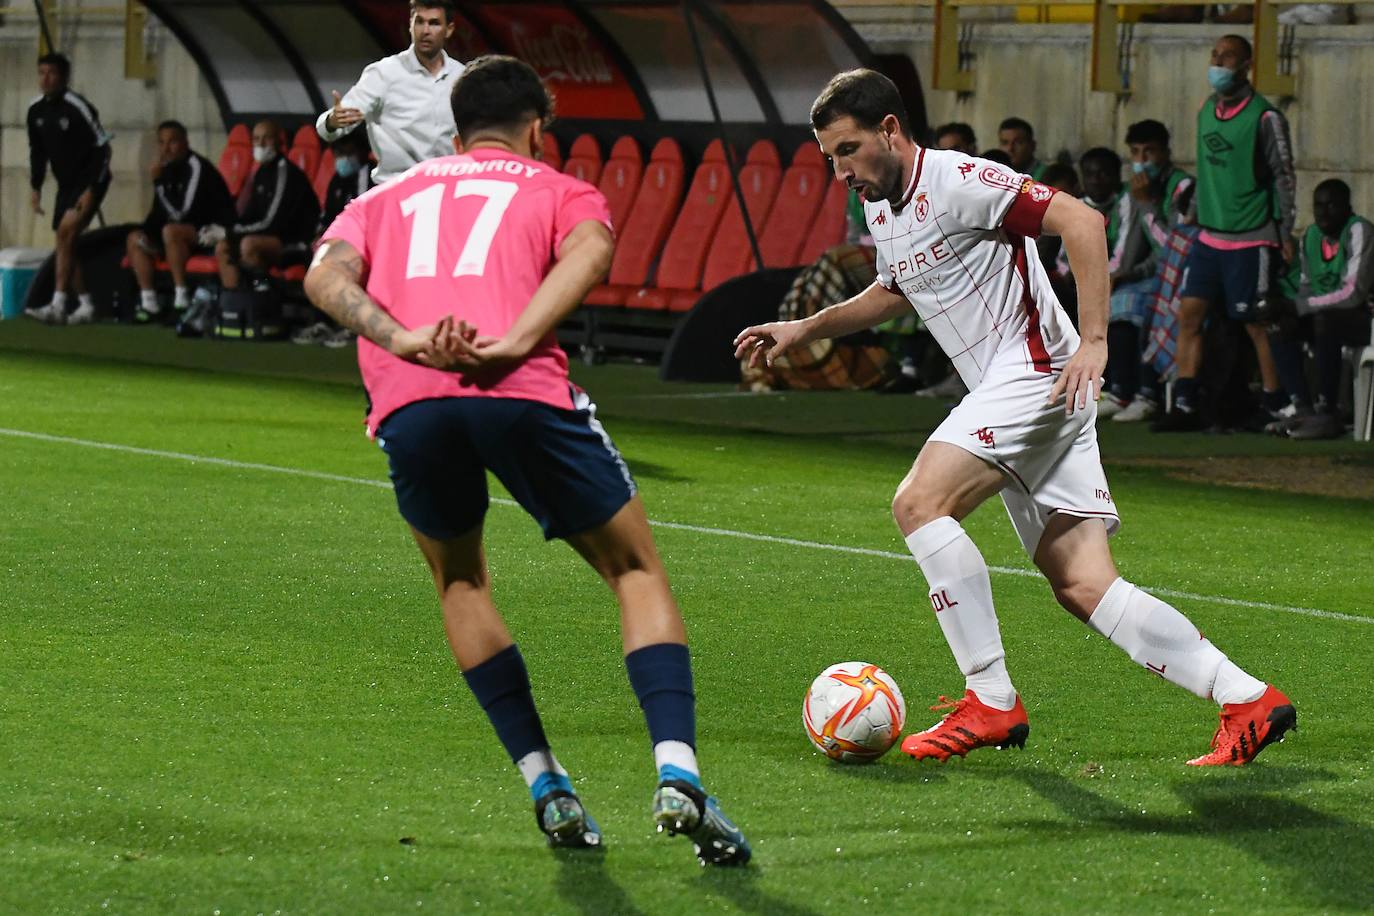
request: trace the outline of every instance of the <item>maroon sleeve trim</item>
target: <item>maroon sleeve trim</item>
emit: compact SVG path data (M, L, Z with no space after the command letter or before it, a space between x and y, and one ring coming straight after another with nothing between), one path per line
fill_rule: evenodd
M1002 221L1002 227L1012 233L1034 239L1040 237L1044 216L1053 197L1057 190L1027 178L1013 201Z

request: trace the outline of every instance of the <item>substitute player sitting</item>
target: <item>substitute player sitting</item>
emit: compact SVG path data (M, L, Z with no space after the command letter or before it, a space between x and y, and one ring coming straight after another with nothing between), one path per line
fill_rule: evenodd
M1023 745L1029 730L1026 712L1008 675L986 562L959 522L990 496L1000 494L1024 548L1048 580L1060 604L1152 672L1221 706L1221 721L1210 752L1188 762L1195 765L1244 764L1297 723L1289 698L1237 667L1174 608L1135 587L1117 572L1107 542L1120 525L1100 461L1094 424L1098 391L1106 358L1108 275L1102 216L1084 204L1010 169L957 152L922 148L914 143L897 87L875 71L855 70L836 75L813 104L810 122L838 177L864 196L866 220L877 246L878 280L857 296L801 320L748 327L736 339L737 355L771 360L793 347L866 329L915 308L971 391L932 434L893 498L893 515L926 580L937 620L966 679L966 694L937 725L903 740L902 750L914 757L943 759L984 746ZM1078 288L1082 340L1055 297L1031 241L1043 232L1061 236Z
M742 864L751 857L746 839L702 790L695 752L694 694L685 630L628 468L601 425L587 394L569 383L567 358L556 342L553 329L607 273L613 248L606 201L595 188L543 165L536 159L553 105L534 69L512 57L490 56L475 60L455 83L451 101L461 154L429 160L351 202L327 231L304 285L313 303L359 335L359 363L370 400L368 428L388 455L398 505L432 571L439 591L448 639L464 677L529 787L539 827L555 847L597 847L602 836L551 750L533 699L525 664L493 602L481 539L490 469L551 538L567 540L608 583L620 604L625 665L648 724L659 780L651 815L659 829L690 836L703 863Z

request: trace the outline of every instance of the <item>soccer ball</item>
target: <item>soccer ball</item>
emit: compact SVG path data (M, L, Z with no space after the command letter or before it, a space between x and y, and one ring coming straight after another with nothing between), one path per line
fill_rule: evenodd
M845 763L869 762L883 755L899 739L904 723L906 710L902 694L891 676L878 666L862 662L845 662L828 667L812 683L804 700L802 716L807 735L815 747L834 760Z

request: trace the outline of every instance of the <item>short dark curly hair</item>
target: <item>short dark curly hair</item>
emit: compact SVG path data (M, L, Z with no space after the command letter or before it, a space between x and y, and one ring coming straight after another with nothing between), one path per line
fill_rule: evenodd
M548 126L554 118L554 100L534 69L528 64L514 57L503 55L483 55L468 63L454 85L451 95L451 108L459 137L465 140L474 133L485 129L512 130L536 118Z

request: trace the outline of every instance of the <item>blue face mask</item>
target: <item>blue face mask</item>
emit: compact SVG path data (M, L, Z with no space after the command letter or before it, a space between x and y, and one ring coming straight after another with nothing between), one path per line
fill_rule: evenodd
M1133 173L1138 174L1144 173L1152 180L1157 179L1161 172L1159 165L1151 161L1145 161L1143 162L1132 162L1132 169Z
M1235 72L1228 68L1214 65L1208 68L1207 78L1210 86L1218 92L1225 92L1233 86L1236 76Z
M340 157L335 159L335 171L338 176L348 178L357 174L360 168L360 162L356 158L350 157Z

